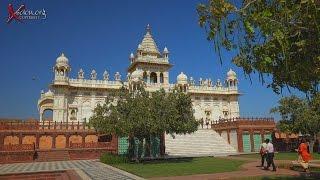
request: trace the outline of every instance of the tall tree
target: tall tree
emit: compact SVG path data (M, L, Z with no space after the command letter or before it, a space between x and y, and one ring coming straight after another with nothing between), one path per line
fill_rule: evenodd
M300 98L295 96L286 97L279 100L279 105L270 111L274 113L279 113L281 116L281 120L278 122L278 126L281 131L289 133L301 133L304 135L311 135L311 150L316 139L317 135L320 131L320 95L316 94L311 100L305 99Z
M150 140L150 136L157 137L161 136L165 133L176 134L189 133L196 131L199 123L195 120L192 110L192 105L190 96L181 92L176 91L172 92L166 92L162 89L158 91L151 93L145 91L144 88L140 88L133 92L129 92L126 88L122 88L118 93L114 95L114 98L108 99L104 105L95 107L94 114L90 119L90 122L96 130L102 133L106 133L115 134L119 136L129 136L129 155L133 155L133 149L135 145L134 137L139 140L138 147L138 159L141 158L143 141L145 140L145 154L150 156L150 148L151 144Z
M215 51L217 51L221 59L221 51L225 49L230 51L235 49L236 55L232 58L235 64L243 69L244 73L248 75L257 72L263 83L265 80L265 76L271 75L272 79L271 82L266 82L268 87L272 88L274 92L280 93L283 87L292 87L308 94L315 94L318 90L320 78L320 1L314 0L244 0L240 1L218 0L209 0L208 3L200 4L197 8L200 26L206 30L208 40L213 42Z

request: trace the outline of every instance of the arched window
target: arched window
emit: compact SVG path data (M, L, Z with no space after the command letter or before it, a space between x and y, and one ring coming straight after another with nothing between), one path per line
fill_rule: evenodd
M157 74L155 72L151 72L150 77L150 79L151 83L157 83Z
M147 82L147 74L144 70L143 77L143 81L146 82Z
M43 112L42 116L42 120L45 121L52 121L53 119L53 110L51 109L45 109Z
M76 109L72 109L70 115L70 120L74 121L77 120L77 114Z
M164 83L164 79L162 71L160 74L160 83Z

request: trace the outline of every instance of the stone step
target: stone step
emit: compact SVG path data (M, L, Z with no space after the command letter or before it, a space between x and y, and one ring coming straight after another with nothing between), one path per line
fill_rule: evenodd
M233 147L224 139L217 133L213 130L209 129L200 129L192 134L180 135L175 135L174 139L169 135L165 135L165 141L166 153L171 156L187 156L191 157L202 156L224 156L232 154L237 154L237 150Z
M59 161L70 160L69 153L68 151L64 150L58 150L60 151L54 150L56 151L38 151L38 159L37 157L36 161Z

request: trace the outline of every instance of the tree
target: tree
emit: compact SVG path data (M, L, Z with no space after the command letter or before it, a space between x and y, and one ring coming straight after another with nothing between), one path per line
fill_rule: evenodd
M289 133L301 133L304 135L309 135L312 137L311 142L311 150L317 137L317 135L320 131L320 95L316 94L310 101L307 99L303 99L296 96L292 96L283 98L279 100L279 105L271 110L272 113L278 113L281 115L281 119L278 123L278 126L281 131Z
M199 123L195 120L192 110L192 105L190 96L181 92L175 91L166 93L163 89L152 93L146 92L143 87L129 93L127 89L123 88L111 98L107 99L106 103L102 106L98 105L94 110L94 115L90 118L90 122L97 131L101 133L107 133L114 134L118 136L129 136L129 156L133 158L133 149L135 146L135 142L134 138L138 138L138 157L135 157L139 160L141 157L143 149L143 142L145 139L145 155L150 156L150 136L159 137L166 133L174 134L175 133L179 134L186 133L190 133L196 131Z
M229 51L235 50L236 54L232 60L237 66L241 67L246 75L254 73L258 73L262 82L266 84L264 76L272 76L272 81L267 83L267 87L271 87L275 93L280 93L284 87L292 87L308 94L315 94L318 90L320 78L320 1L310 0L245 0L239 1L217 0L210 0L205 4L199 4L197 10L199 17L199 23L206 31L208 40L214 42L214 48L218 53L221 61L221 52L224 48Z

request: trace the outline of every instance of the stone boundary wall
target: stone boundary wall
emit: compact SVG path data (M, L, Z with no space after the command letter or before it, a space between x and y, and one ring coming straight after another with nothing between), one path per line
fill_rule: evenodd
M218 121L216 121L211 124L211 128L213 129L221 135L225 135L227 140L230 145L231 141L231 132L236 132L237 140L237 146L238 152L244 152L243 141L243 134L245 133L249 134L250 138L250 142L251 152L255 152L254 135L260 135L261 139L265 139L264 135L268 134L272 134L276 129L276 124L273 118L232 118L230 119L221 119Z
M99 137L100 135L84 123L59 123L45 122L41 123L37 122L22 122L16 121L14 122L7 121L3 122L0 122L0 163L23 162L30 162L34 161L34 156L35 152L44 151L67 150L71 159L83 159L98 158L104 152L108 152L117 153L118 149L118 138L114 135L109 142L98 142Z

